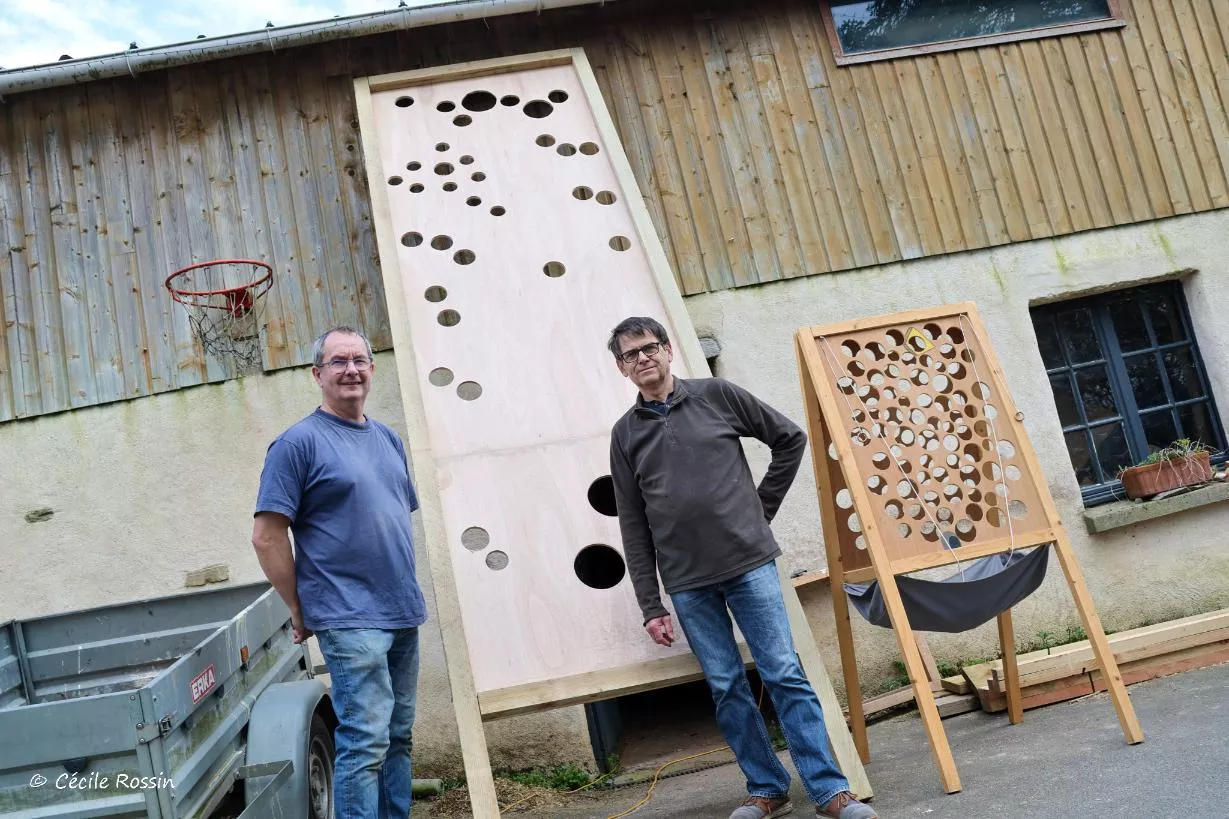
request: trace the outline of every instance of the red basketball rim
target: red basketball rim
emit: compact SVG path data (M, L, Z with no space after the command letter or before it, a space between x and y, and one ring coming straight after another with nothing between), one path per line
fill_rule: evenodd
M271 287L273 271L271 265L261 260L244 259L222 259L197 263L177 270L168 276L164 283L174 300L187 305L205 308L230 309L240 295L246 292L253 299L261 295ZM250 283L225 288L201 290L189 290L173 285L176 279L195 270L230 264L237 265L248 265L264 270L264 274ZM225 300L221 304L201 300L219 296Z

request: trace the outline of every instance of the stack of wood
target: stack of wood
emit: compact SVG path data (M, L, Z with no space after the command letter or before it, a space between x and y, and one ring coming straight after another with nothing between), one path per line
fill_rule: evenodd
M1125 683L1129 685L1158 677L1229 661L1229 608L1114 634L1108 638ZM1082 641L1017 656L1023 706L1026 710L1106 690L1089 642ZM964 667L960 676L943 679L943 686L948 692L976 695L982 709L988 712L1006 711L1007 701L1001 660L986 663Z

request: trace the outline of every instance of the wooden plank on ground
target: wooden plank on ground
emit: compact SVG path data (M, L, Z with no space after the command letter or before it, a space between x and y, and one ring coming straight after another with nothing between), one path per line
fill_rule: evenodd
M972 683L962 674L943 678L942 683L944 690L950 693L962 695L972 693Z

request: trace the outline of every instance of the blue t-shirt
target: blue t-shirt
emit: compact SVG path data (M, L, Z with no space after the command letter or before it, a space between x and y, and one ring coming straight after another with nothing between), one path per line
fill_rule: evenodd
M416 628L426 620L425 604L416 577L410 515L419 505L408 471L406 452L397 434L380 422L353 423L319 409L287 430L269 446L261 477L256 512L277 512L291 519L294 538L296 579L305 627L314 631L336 628Z

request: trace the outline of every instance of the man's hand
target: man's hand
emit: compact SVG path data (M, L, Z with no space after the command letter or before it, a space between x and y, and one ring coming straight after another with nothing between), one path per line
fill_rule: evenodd
M313 632L305 627L301 611L294 609L291 613L291 622L294 635L293 639L295 644L302 644L313 635Z
M670 615L666 615L649 620L645 625L645 629L653 640L658 644L664 647L670 647L675 640L674 631Z

